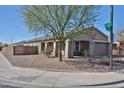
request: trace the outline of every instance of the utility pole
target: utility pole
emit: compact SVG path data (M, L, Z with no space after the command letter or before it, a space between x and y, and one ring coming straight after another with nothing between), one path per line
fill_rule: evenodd
M112 70L113 66L113 50L112 52L113 48L112 45L113 47L113 5L111 5L110 8L110 19L111 25L110 38L110 67Z
M11 37L11 45L13 42L13 37Z

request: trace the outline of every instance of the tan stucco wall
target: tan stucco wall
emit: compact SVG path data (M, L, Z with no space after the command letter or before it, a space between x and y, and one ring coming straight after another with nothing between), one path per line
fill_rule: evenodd
M73 50L74 46L74 42L73 42L68 39L67 39L65 43L66 43L65 48L65 57L70 58L72 58L74 54Z
M85 41L90 41L90 37L86 36L88 35L81 34L79 35L74 37L72 40L77 41L82 41L80 40Z
M6 56L9 55L13 55L13 46L9 45L11 46L5 47L2 49L2 53Z
M96 29L91 29L93 30L89 30L86 32L87 34L82 33L79 35L74 37L73 40L77 40L76 41L80 40L81 42L81 40L84 41L89 41L93 39L95 40L108 41L108 37L105 36L101 33L103 32L101 32Z
M99 31L94 29L95 30L91 30L92 33L95 34L95 38L93 39L97 40L108 41L108 37L107 37L102 34L103 33Z

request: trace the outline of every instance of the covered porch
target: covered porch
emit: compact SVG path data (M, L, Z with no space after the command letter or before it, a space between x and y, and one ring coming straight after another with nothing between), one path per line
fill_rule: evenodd
M70 41L72 40L67 40L66 43L65 52L65 56L68 58L72 58L74 56L82 56L87 57L88 56L92 57L103 56L108 56L109 54L109 46L107 41L93 40L88 40L90 41L86 40L76 40Z
M88 56L89 54L89 49L90 49L89 45L90 47L89 43L90 45L89 41L74 41L74 49L73 47L74 52L74 56L83 56L87 53Z
M94 50L92 49L93 47L93 43L90 43L93 41L83 40L76 40L70 41L72 40L67 40L66 43L65 52L65 56L68 58L72 58L74 56L89 56L93 53L90 53Z
M41 43L41 53L48 55L54 56L58 56L59 51L58 53L59 49L59 45L58 41L54 41L50 40L52 41L45 41ZM65 46L63 46L62 49L62 54L64 57L65 53Z

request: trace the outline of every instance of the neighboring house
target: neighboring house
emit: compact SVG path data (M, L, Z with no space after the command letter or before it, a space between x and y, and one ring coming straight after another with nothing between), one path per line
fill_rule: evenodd
M124 42L118 41L117 41L113 43L113 55L124 55Z
M73 37L70 38L72 39L67 39L65 42L65 46L63 48L63 55L66 57L70 57L84 55L86 53L90 56L103 56L108 55L108 37L98 29L94 27L89 27L91 28L87 28L85 32L87 33L85 35L84 32L77 35ZM14 46L22 45L23 46L38 46L38 52L41 53L45 53L45 50L46 52L48 48L51 48L52 50L52 55L58 55L58 44L56 39L56 42L53 38L49 37L41 37L39 38L33 39L28 41L24 41L20 43L15 43Z

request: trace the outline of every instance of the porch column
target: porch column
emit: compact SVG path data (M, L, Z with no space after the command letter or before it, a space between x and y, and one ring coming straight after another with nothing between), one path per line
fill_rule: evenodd
M53 56L58 56L57 49L57 42L55 40L53 43Z
M69 39L65 41L65 45L66 43L65 48L65 57L70 58L72 58L74 54L73 47L73 41L70 41Z
M45 42L45 53L46 55L47 47L47 43L49 42Z
M38 45L38 54L42 53L41 52L41 42L39 42Z
M91 40L89 45L91 46L89 46L90 50L89 48L90 51L89 52L91 57L95 56L94 55L94 42L95 41Z

